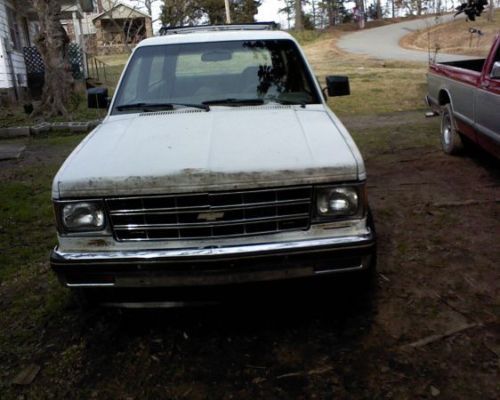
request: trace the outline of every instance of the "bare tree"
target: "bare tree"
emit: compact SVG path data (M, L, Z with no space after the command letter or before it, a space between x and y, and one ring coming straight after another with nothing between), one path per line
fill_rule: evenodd
M376 0L376 17L377 19L381 19L383 16L382 8L381 4L381 0Z
M144 8L146 11L151 17L151 31L153 31L152 25L154 21L153 20L153 7L154 6L152 5L162 0L133 0L133 3L134 1L136 7L140 9Z
M287 28L290 29L291 24L291 20L294 13L295 1L296 0L281 0L285 2L284 7L283 7L278 10L278 13L282 13L286 14L287 18Z
M73 91L73 84L74 80L68 67L68 49L69 39L65 31L60 22L61 16L61 4L60 0L17 0L16 3L19 9L26 10L33 9L36 13L40 29L38 34L35 40L35 44L43 60L45 69L44 76L44 85L41 103L33 111L32 116L44 115L46 117L50 117L58 115L68 116L68 111L65 105L69 104L70 97Z
M152 11L153 4L157 3L158 2L162 0L132 0L136 7L140 9L143 8L147 11L147 12L151 17L153 14L153 9Z

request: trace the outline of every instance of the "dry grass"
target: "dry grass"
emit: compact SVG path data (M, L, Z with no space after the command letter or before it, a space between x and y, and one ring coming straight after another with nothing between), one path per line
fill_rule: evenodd
M130 53L125 53L121 54L107 55L99 56L95 57L108 65L113 66L124 66L126 63L130 55Z
M366 114L372 114L412 110L424 108L423 98L426 90L425 75L428 66L420 63L407 63L395 61L383 61L371 59L367 57L344 53L334 45L343 32L337 30L329 32L328 38L321 39L303 47L323 87L325 75L349 75L351 90L351 95L346 97L330 98L329 103L332 109L339 115Z
M500 33L500 9L496 9L494 21L489 22L485 13L474 22L467 22L463 15L457 16L455 21L440 25L431 25L426 29L414 32L404 37L400 43L405 48L421 50L428 50L429 46L433 50L438 46L440 53L461 54L483 56L487 55L496 34ZM484 34L483 36L473 35L471 40L470 28L475 28L481 30Z

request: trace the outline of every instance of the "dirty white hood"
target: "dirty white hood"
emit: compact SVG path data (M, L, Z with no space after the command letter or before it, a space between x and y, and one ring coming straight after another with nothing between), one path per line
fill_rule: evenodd
M342 133L346 130L319 105L305 108L285 106L271 106L238 108L214 107L208 112L201 110L185 109L177 111L113 116L109 117L77 147L61 168L54 180L53 198L173 193L200 191L224 190L356 180L365 172L362 163L356 161L357 148Z

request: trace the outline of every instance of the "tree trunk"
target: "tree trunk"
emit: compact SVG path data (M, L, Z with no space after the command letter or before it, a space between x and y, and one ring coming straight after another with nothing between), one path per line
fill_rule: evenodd
M38 50L43 60L45 67L44 85L41 104L33 112L33 116L42 115L49 117L59 115L68 116L68 112L66 106L69 102L72 91L73 80L67 60L67 50L69 39L65 31L60 22L61 14L61 6L58 0L33 0L33 6L37 14L40 27L40 31L35 41Z
M298 30L302 30L303 28L302 13L301 0L295 0L295 29Z
M382 13L381 0L377 0L376 3L376 17L377 19L381 19L382 17Z
M313 0L311 0L312 12L312 19L313 29L316 29L316 12L315 1Z
M334 0L331 0L327 2L327 6L328 24L330 26L334 26L335 24L334 6L333 3Z
M153 32L153 16L152 5L153 1L151 0L146 0L145 3L145 4L147 11L151 18L150 21L150 32Z
M365 9L365 5L364 0L358 0L355 2L357 6L363 13L364 15Z

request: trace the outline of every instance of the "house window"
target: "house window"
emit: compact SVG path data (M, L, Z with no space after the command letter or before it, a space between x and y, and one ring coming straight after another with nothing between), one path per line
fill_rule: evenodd
M21 40L18 21L16 12L12 8L6 7L7 12L8 26L9 28L10 36L13 49L17 50L21 50Z

